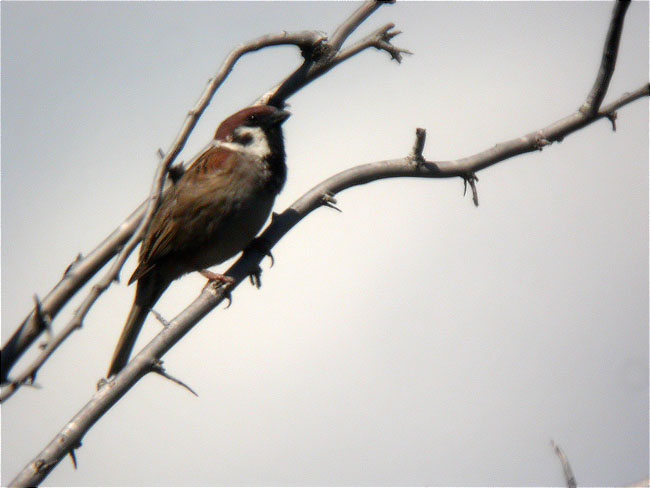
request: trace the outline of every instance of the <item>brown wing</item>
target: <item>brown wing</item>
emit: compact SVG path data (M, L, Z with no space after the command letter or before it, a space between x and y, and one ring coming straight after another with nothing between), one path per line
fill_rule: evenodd
M211 235L210 229L217 227L223 216L230 211L225 190L229 184L233 166L237 163L237 155L231 151L221 147L211 147L206 150L187 170L178 182L164 192L160 206L154 217L144 238L140 252L140 263L129 280L129 284L141 278L152 270L158 261L172 253L186 251L199 246Z

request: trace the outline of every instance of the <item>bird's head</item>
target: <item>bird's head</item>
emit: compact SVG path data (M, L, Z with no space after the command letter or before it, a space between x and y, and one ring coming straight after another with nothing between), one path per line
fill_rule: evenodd
M281 125L291 114L287 111L268 105L256 105L241 110L225 119L218 128L214 138L221 146L264 161L268 164L273 174L278 192L283 184L286 177L285 154Z

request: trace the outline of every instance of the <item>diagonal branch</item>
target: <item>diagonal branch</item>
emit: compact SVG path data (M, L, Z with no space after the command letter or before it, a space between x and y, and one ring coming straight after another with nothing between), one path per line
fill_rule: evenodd
M338 27L332 35L330 41L330 45L334 51L339 51L343 44L356 28L360 25L373 13L384 4L388 3L391 4L395 2L395 0L384 1L378 0L367 0L344 22Z
M598 111L603 101L610 83L615 67L625 15L630 4L630 0L617 0L615 4L606 39L600 67L597 77L591 90L585 102L580 110L588 114L593 114Z
M454 161L436 162L418 161L417 154L423 150L424 134L420 128L417 132L414 148L410 155L400 159L381 161L354 167L331 177L310 190L282 213L274 216L270 224L259 238L270 249L282 239L293 227L314 210L322 206L337 193L349 188L381 179L395 177L420 177L429 178L462 177L519 154L539 149L540 134L554 141L607 116L609 112L650 94L648 84L622 97L593 116L579 112L538 131L495 147L506 147L507 151L490 149L469 157ZM109 382L104 382L90 400L57 435L23 470L12 482L10 486L34 486L41 482L66 454L77 446L87 431L147 373L154 372L163 355L181 339L186 333L230 294L233 289L259 268L259 264L266 254L252 245L229 269L225 274L234 279L234 284L228 287L206 287L195 300L163 329ZM522 141L524 145L513 147L515 141Z
M401 31L390 31L394 28L394 24L390 23L378 29L365 38L343 50L336 56L335 61L339 63L351 57L368 48L373 47L377 49L386 51L390 54L392 59L401 64L402 54L413 54L408 50L396 47L390 43L392 39L401 33Z
M298 91L342 62L366 49L371 47L388 52L394 60L401 62L401 54L412 54L408 50L396 47L391 44L390 40L401 32L388 32L394 28L394 24L388 24L378 29L350 47L341 51L342 41L371 14L384 4L394 2L385 2L378 0L367 0L349 19L344 22L345 28L338 28L329 41L325 37L309 51L303 50L304 62L295 72L282 82L262 96L256 103L268 104L279 107L283 107L287 99Z

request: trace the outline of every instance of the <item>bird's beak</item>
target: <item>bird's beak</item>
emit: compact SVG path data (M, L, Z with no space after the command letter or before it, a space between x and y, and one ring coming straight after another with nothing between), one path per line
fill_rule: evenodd
M285 121L291 116L291 113L285 110L279 109L274 112L270 118L270 125L280 125Z

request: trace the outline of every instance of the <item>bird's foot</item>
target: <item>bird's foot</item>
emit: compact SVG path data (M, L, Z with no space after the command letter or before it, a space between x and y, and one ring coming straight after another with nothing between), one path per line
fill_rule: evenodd
M252 249L257 251L270 258L271 263L270 266L273 267L274 263L274 258L271 252L270 247L271 247L269 242L266 238L258 237L253 240L247 247L247 249Z
M218 273L212 272L208 270L200 270L199 273L206 278L211 282L218 282L222 283L226 285L231 285L235 283L235 279L231 277Z
M205 286L207 287L213 284L218 286L222 284L227 287L234 285L236 280L228 276L222 274L216 273L206 270L200 270L199 273L209 280L208 281ZM224 297L228 300L228 304L225 308L229 308L232 303L231 293L228 288L224 293Z

